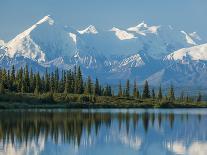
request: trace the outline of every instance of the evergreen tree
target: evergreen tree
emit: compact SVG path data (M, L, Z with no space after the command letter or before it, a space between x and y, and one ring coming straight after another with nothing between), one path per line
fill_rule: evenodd
M91 96L92 93L92 89L93 91L92 86L92 81L90 76L88 76L87 83L86 94L90 94Z
M128 79L126 83L125 96L128 97L130 96L130 81Z
M11 84L10 83L11 87L11 89L9 90L14 91L16 90L15 82L16 80L15 73L15 68L13 64L12 68L10 80Z
M59 72L58 68L56 68L54 76L54 92L58 92L59 88Z
M46 68L45 77L45 91L48 92L50 91L50 75L48 74L48 70Z
M24 90L25 92L29 92L30 85L29 76L28 65L25 66L24 74L24 78L23 82L24 80L23 84Z
M23 70L21 67L19 71L18 72L18 76L17 74L18 78L17 85L18 92L21 92L22 90L23 76Z
M137 98L140 98L139 88L138 90L137 88L137 96L136 94Z
M69 82L69 78L67 78L65 84L64 93L66 94L70 92Z
M35 88L35 84L33 82L33 79L34 81L33 76L34 76L32 68L30 68L29 81L30 84L28 85L30 86L29 90L30 94L32 91L33 93Z
M161 85L160 85L157 97L159 100L162 100L163 96L162 93L162 89Z
M189 97L187 93L185 100L187 102L189 102Z
M6 81L5 80L6 88L10 90L11 90L11 85L10 74L10 70L7 70Z
M82 94L84 90L83 85L82 73L81 72L80 66L79 65L77 72L76 82L76 86L77 88L76 89L78 90L76 90L78 94Z
M66 73L63 69L62 71L62 76L59 88L59 92L62 93L63 93L65 89L66 77Z
M0 67L0 81L2 81L2 69Z
M10 92L12 91L12 87L13 83L11 77L10 70L8 70L7 73L7 87Z
M135 98L139 97L137 95L137 85L136 80L134 80L134 84L133 93L134 98Z
M153 87L152 92L152 98L155 99L155 92Z
M36 83L34 93L35 95L39 95L40 91L40 86L41 88L40 84L41 86L41 81L39 73L39 71L36 75L35 80L36 78Z
M94 91L95 95L100 95L100 91L99 88L100 88L98 79L96 77L95 87L94 88L95 90Z
M53 93L55 92L55 77L53 72L51 73L50 84L50 92Z
M4 94L5 92L5 90L3 82L1 82L0 85L0 94Z
M198 93L197 102L201 102L202 98L201 92Z
M184 100L184 91L181 91L180 97L180 101L183 102Z
M170 101L174 101L175 99L174 90L173 85L171 85L168 92L168 97Z
M118 91L118 96L121 97L123 96L122 85L121 86L121 81L119 82Z
M142 98L145 99L150 98L150 93L149 88L148 81L145 81L144 88L143 89Z

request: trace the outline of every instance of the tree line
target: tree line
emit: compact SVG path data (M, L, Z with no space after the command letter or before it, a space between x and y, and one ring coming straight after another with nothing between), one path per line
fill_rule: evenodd
M94 82L90 76L85 79L84 80L80 66L76 66L72 69L67 71L63 70L59 72L58 67L54 72L50 72L46 69L45 73L43 74L33 72L32 68L29 69L27 65L25 67L16 70L14 66L10 69L6 70L5 68L0 68L0 94L3 94L7 92L24 93L33 93L37 95L44 93L53 93L76 94L81 94L97 96L114 96L130 98L143 99L155 99L160 101L164 99L170 101L176 101L174 100L184 101L188 102L194 100L187 95L185 96L183 91L181 92L180 97L176 97L175 94L173 85L170 86L167 95L163 94L161 85L156 93L154 87L151 91L147 80L145 82L141 93L139 89L136 81L134 79L133 88L131 88L130 80L126 80L126 83L123 87L121 81L119 82L118 87L116 95L115 92L111 85L107 84L105 85L101 85L97 77ZM201 93L199 93L196 100L198 102L202 101Z

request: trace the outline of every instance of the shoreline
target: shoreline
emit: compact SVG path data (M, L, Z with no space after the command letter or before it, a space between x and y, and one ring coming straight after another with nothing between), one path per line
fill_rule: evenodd
M163 100L160 101L156 99L145 99L129 97L120 97L114 96L110 97L104 96L98 96L92 97L93 99L93 103L89 100L86 101L82 99L86 96L75 94L65 94L67 95L59 94L53 94L52 96L47 94L41 94L40 96L36 96L33 94L23 94L11 93L7 93L5 94L1 94L0 97L0 109L102 109L107 109L105 108L112 109L117 109L140 108L150 109L149 108L163 109L170 108L168 109L183 108L207 108L207 102L192 102L194 101L189 102L176 100L175 101ZM88 96L89 99L92 96Z
M63 103L63 104L52 103L36 104L20 103L14 102L16 103L10 103L0 102L0 110L21 109L19 110L30 109L182 109L203 108L207 108L207 105L205 104L201 104L197 105L193 104L184 104L186 105L170 103L165 105L155 104L144 104L146 103L140 104L131 104L133 105L125 104L118 105L104 104L89 104L73 103L67 104Z

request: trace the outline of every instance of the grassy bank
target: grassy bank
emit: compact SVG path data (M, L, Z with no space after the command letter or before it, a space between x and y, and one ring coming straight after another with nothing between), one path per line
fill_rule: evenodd
M138 99L127 97L129 98L123 97L118 97L92 96L73 94L57 94L59 93L54 94L46 93L48 94L43 94L36 96L34 94L10 93L6 93L8 94L4 94L0 95L0 109L17 109L40 108L203 108L207 107L207 103L205 102L189 102L171 101L165 100L159 101L155 99Z

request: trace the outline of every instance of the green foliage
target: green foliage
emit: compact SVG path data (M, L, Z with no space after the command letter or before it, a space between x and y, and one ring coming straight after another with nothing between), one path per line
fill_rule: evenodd
M200 92L196 99L188 96L184 96L184 92L181 92L179 100L176 99L174 89L172 85L169 89L167 96L163 100L162 87L159 88L157 96L155 95L155 91L153 88L150 95L149 85L146 80L144 84L143 93L140 95L136 81L134 81L134 87L133 85L132 95L130 95L130 82L128 79L126 82L125 89L123 89L120 81L118 85L118 90L110 85L109 84L101 85L98 78L96 78L94 83L90 76L84 81L80 67L67 71L62 70L61 72L57 69L53 72L49 72L46 68L45 74L35 73L31 68L29 73L29 68L26 64L25 68L21 68L16 71L13 65L10 71L0 67L0 101L10 102L47 103L86 103L90 105L89 103L98 104L114 104L117 106L122 106L125 104L130 107L133 106L139 106L135 104L137 104L144 107L148 106L167 107L177 105L176 101L183 102L178 106L188 103L195 103L195 101L200 103L196 105L202 105L202 97ZM117 91L117 94L113 93ZM140 97L142 94L142 98Z
M92 95L93 91L92 92L93 88L92 90L93 84L90 76L88 76L87 82L86 86L85 93L86 94Z
M5 94L5 90L3 82L1 82L0 85L0 94Z
M152 91L152 98L155 99L155 92L153 88Z
M126 83L125 96L128 97L130 96L130 81L128 80L127 79Z
M161 85L160 85L157 97L159 99L157 100L162 100L163 96L162 93L162 89Z
M118 91L118 96L121 97L123 96L122 85L121 86L121 81L119 82Z
M168 98L170 101L174 101L175 99L174 89L173 85L171 85L168 92Z
M148 81L145 81L144 88L143 89L142 98L145 99L150 98L150 93L149 88Z
M202 98L201 92L198 93L197 102L201 102Z
M96 79L95 85L94 90L95 88L94 93L96 95L101 95L99 82L97 78Z

